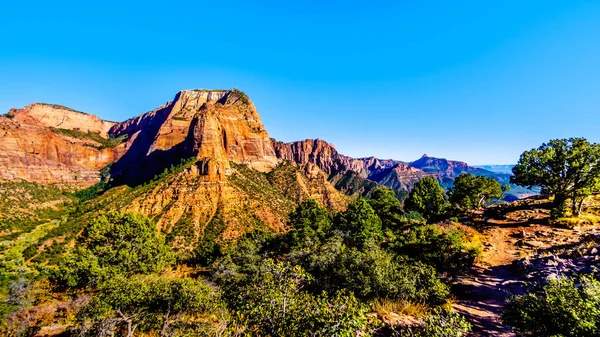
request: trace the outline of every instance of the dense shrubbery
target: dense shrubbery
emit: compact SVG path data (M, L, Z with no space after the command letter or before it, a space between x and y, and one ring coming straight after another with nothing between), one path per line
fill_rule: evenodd
M469 240L467 233L458 228L446 229L425 225L422 217L417 213L404 214L398 200L386 191L375 191L371 200L357 199L342 213L330 214L311 199L303 203L290 215L290 225L293 229L281 236L263 232L252 232L225 250L210 268L212 277L222 289L226 300L238 313L255 319L245 322L251 331L270 331L271 335L284 335L284 326L299 330L289 330L289 335L297 335L302 331L308 335L329 331L334 335L355 334L364 330L364 309L351 303L369 304L379 300L424 304L433 309L447 301L450 295L448 286L441 281L436 269L450 275L472 264L479 250ZM395 331L406 336L443 336L450 328L457 337L469 329L466 323L452 314L439 312L426 317L428 324L412 331ZM338 315L345 315L349 322L334 332L326 325L320 325L324 330L315 329L315 322L305 323L303 319L313 319L309 311L319 311L319 302L329 303L328 307L346 308ZM303 304L297 317L282 316L282 305L277 298L289 298L291 309L298 300Z
M585 337L600 336L600 282L590 277L584 277L579 281L574 279L562 278L551 279L548 284L539 287L523 295L515 296L509 299L506 304L502 316L503 322L513 327L514 331L524 336L548 337L553 336L576 337Z
M207 336L219 334L223 336L255 335L272 336L370 336L378 327L366 314L377 301L390 301L423 307L422 325L410 329L388 328L389 335L406 336L441 336L451 330L454 335L461 336L468 330L463 320L451 313L439 309L450 297L449 289L437 272L450 275L473 262L462 255L468 245L468 235L457 228L445 229L428 225L418 212L404 213L400 203L390 191L374 190L370 200L358 198L343 212L334 215L312 200L303 201L289 217L290 232L279 234L258 230L248 233L228 247L216 245L214 240L223 227L218 218L207 228L209 235L185 260L187 264L199 264L206 280L170 270L176 261L164 237L158 235L156 225L146 217L130 213L113 212L93 218L79 235L72 250L64 255L58 268L49 267L53 289L63 296L71 296L73 305L68 317L49 316L73 327L73 332L82 336L120 335L127 336L150 332L160 336L186 335ZM32 281L13 278L7 286L21 291L20 295L10 296L28 301L1 308L7 315L22 315L28 304ZM3 332L16 334L34 330L43 321L32 321L26 326L7 326Z
M86 227L73 252L65 257L60 269L54 275L59 284L68 287L79 287L96 286L107 280L119 275L130 276L137 274L145 274L158 273L175 262L173 255L162 237L157 235L157 226L144 216L131 213L110 213L96 218Z

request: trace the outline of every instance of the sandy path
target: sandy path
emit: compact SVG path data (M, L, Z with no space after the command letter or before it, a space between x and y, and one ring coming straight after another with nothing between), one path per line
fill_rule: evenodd
M504 337L515 336L508 327L503 325L499 320L499 315L502 310L506 298L510 293L521 292L521 288L516 275L512 275L511 268L512 261L518 259L515 248L509 236L515 229L509 230L505 228L493 228L486 233L486 249L481 260L486 262L481 263L474 269L472 274L460 277L458 281L458 288L468 300L458 300L454 305L454 309L466 317L474 326L472 336L497 336Z

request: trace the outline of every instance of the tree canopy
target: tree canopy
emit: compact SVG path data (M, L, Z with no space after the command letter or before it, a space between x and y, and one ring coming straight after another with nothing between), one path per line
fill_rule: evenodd
M585 138L570 138L568 139L555 139L543 144L539 148L524 152L521 156L518 163L513 169L514 176L510 179L512 183L530 188L534 186L541 186L544 193L554 197L554 208L553 217L564 217L566 200L570 198L572 213L578 216L583 205L583 200L588 196L600 190L600 145L588 142Z
M453 187L449 191L449 201L463 209L468 210L482 207L484 205L490 200L494 198L498 199L501 198L504 192L509 186L502 187L499 182L492 178L481 176L475 176L468 173L464 173L455 178Z
M96 285L103 279L109 278L117 274L128 275L158 273L174 263L175 259L169 246L165 244L164 237L158 235L156 224L143 215L126 212L113 212L93 218L78 240L78 247L66 257L58 276L62 279L65 285L72 287L77 286Z
M443 189L435 178L430 176L426 176L419 180L411 191L405 203L405 209L418 212L424 216L428 220L433 221L438 220L445 215L449 205L448 203Z

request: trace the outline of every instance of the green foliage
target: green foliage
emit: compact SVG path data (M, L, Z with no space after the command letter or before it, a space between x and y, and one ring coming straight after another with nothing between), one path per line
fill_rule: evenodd
M12 119L16 116L15 115L10 113L6 113L4 114L0 114L0 117L5 117L11 119Z
M102 137L99 133L89 132L91 131L85 132L79 130L50 127L50 128L54 133L61 134L74 138L85 140L90 140L100 144L92 147L101 150L108 148L113 148L121 144L127 139L126 135L118 137L114 137L110 136L107 138Z
M554 195L554 210L551 215L555 218L564 217L566 212L565 204L567 199L571 198L571 206L574 216L580 213L584 198L600 190L600 145L588 142L585 138L570 138L568 139L556 139L542 145L537 149L526 151L522 154L517 165L513 169L514 175L511 179L511 183L530 188L540 186L545 194Z
M464 173L455 178L453 187L449 191L449 201L464 210L470 210L482 207L491 199L500 199L503 194L503 189L498 181L492 178L481 176L475 176L471 174Z
M362 198L358 198L348 206L347 210L338 215L335 222L335 228L346 233L350 244L361 247L365 245L367 241L372 240L379 241L383 238L382 227L382 222L366 199Z
M152 331L160 331L160 336L170 336L184 332L196 331L203 328L206 323L189 320L186 316L202 313L211 313L217 310L222 310L218 294L208 286L199 281L188 278L176 279L170 279L153 276L137 276L128 278L121 275L117 275L103 283L79 316L80 321L78 325L80 334L92 336L107 335L122 331L131 336L137 331L147 332Z
M313 248L323 242L331 226L331 221L327 210L319 205L314 199L310 199L299 204L295 211L291 213L289 223L293 229L287 234L289 244L292 249L307 248Z
M580 283L573 279L563 278L552 279L545 285L523 295L514 296L508 299L501 317L504 323L513 327L514 331L523 336L550 337L550 336L581 337L600 336L600 282L590 277L583 277Z
M62 265L56 276L65 286L76 287L93 286L117 274L128 275L157 273L174 263L174 257L162 236L158 236L156 225L146 217L138 214L130 213L112 212L93 219L83 232L73 253L66 256Z
M60 220L65 213L65 205L69 204L74 199L69 190L64 189L57 186L47 185L43 185L31 182L21 181L0 181L0 232L3 232L2 237L6 240L14 239L22 233L26 233L32 230L41 224L55 220Z
M369 201L370 205L381 220L384 229L394 229L400 227L404 222L402 218L403 212L400 200L398 200L393 190L385 188L376 188L371 194Z
M218 241L226 226L222 218L220 210L214 216L204 229L203 236L202 238L193 252L193 262L206 266L215 261L218 257L222 256L222 248ZM188 224L188 228L192 225Z
M445 217L449 206L443 189L435 178L427 175L417 182L405 202L405 209L418 212L424 216L428 221L436 221Z
M424 325L418 325L399 331L393 336L404 337L464 337L471 329L471 324L462 316L451 311L442 309L437 309L431 314L425 317L424 321Z
M416 226L398 236L390 243L390 247L398 254L405 256L409 259L419 261L435 267L440 272L454 274L468 270L473 264L476 257L480 255L482 250L482 246L469 244L468 233L458 228L448 229L443 229L437 226L431 225L424 226Z
M360 333L366 326L366 309L353 295L342 291L331 297L326 293L315 296L301 290L311 277L299 266L292 266L283 262L276 262L271 259L266 259L260 266L257 277L261 282L253 282L237 291L235 305L249 327L250 335L275 336L354 336Z
M339 237L334 237L310 257L309 270L315 278L315 284L330 292L345 289L351 291L358 297L364 300L369 300L380 298L408 301L433 305L442 304L449 296L448 288L440 282L434 269L426 265L418 263L407 264L396 260L394 255L376 245L372 244L363 250L345 246Z

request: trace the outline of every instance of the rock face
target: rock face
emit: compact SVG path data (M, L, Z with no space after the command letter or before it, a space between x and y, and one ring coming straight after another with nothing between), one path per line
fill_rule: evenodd
M76 113L64 112L65 110L58 111L58 116L54 116L49 113L56 110L49 110L44 106L34 104L20 110L12 109L8 115L13 117L0 117L0 179L22 179L42 183L49 183L70 184L80 186L89 186L99 181L100 170L120 157L126 150L128 144L122 144L114 148L108 148L100 149L100 144L90 139L80 139L52 131L47 125L58 125L64 127L74 127L73 120L66 117ZM88 126L96 132L103 122L95 125L90 122ZM97 120L87 115L81 115L84 120L92 121ZM40 121L40 111L49 112L43 116L44 123ZM64 117L65 124L54 123ZM34 111L35 116L31 115L30 111Z
M102 120L97 116L81 112L59 105L39 103L34 103L23 108L22 110L38 121L43 126L63 129L78 130L85 132L99 133L103 138L108 138L108 132L115 123Z
M110 134L114 136L129 136L133 141L131 148L126 155L113 165L113 175L123 177L124 181L135 179L148 179L170 166L178 163L181 158L195 157L206 163L207 174L215 175L223 179L229 170L229 162L241 163L263 172L271 171L278 163L268 135L253 104L245 94L236 89L227 91L188 90L179 92L174 100L155 110L111 127Z
M278 158L300 165L312 164L329 174L329 180L345 191L347 186L338 186L337 183L350 180L362 185L361 178L398 190L410 190L417 181L427 174L421 170L414 168L403 162L394 160L383 160L373 157L361 158L357 159L339 154L333 145L318 139L307 139L307 140L289 143L284 143L273 140L273 147ZM372 186L362 191L368 194L373 187ZM350 189L355 189L356 187L349 186Z

